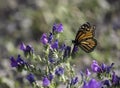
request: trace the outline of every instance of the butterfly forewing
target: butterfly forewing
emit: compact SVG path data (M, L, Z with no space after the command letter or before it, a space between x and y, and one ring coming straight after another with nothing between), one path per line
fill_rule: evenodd
M87 26L83 24L80 28L76 36L75 40L77 41L81 41L83 39L90 38L94 37L94 33L95 29L94 31L95 26L94 28L90 26Z

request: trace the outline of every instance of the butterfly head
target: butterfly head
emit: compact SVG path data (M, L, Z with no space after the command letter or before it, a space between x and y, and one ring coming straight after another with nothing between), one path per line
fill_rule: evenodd
M84 33L89 32L91 32L95 30L95 26L91 26L89 22L86 22L86 23L80 26L79 30L83 31Z

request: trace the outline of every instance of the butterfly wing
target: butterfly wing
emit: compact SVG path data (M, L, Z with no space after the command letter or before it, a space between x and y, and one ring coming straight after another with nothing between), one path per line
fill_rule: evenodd
M93 38L89 38L85 39L81 41L80 41L79 45L81 49L88 53L92 52L96 46L97 44L97 40Z
M80 41L87 38L91 38L94 37L95 26L91 27L89 23L85 23L87 24L84 24L80 27L78 32L77 33L76 38L75 36L75 41Z

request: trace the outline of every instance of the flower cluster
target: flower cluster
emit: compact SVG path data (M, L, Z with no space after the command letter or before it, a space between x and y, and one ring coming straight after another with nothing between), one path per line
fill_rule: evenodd
M87 68L86 71L86 76L90 77L92 73L93 75L94 73L98 75L97 76L96 79L93 78L88 81L88 82L87 84L85 80L83 87L84 88L107 88L105 87L110 88L120 87L120 77L118 77L112 69L113 69L113 67L114 63L113 63L109 66L103 63L102 63L100 66L96 60L93 60L91 66L91 73ZM95 80L98 79L99 79L99 81Z
M19 56L15 59L14 57L10 57L11 65L11 67L17 68L18 71L26 70L28 73L28 75L26 75L26 79L32 84L34 88L56 88L61 85L64 85L64 88L102 88L106 87L109 88L120 87L120 78L113 70L114 63L110 64L112 65L107 65L103 63L101 64L100 64L95 60L93 60L91 65L91 69L89 68L86 69L85 73L84 73L81 71L78 76L76 74L73 67L70 63L70 59L71 59L73 54L74 54L78 51L78 47L77 46L71 47L71 46L66 44L59 41L60 35L63 31L63 26L60 22L60 24L54 24L51 31L47 34L48 33L43 33L40 39L40 41L43 46L42 54L40 55L35 54L33 47L30 45L26 45L23 43L20 44L20 50L22 50L26 59L25 61L22 56L18 55ZM40 83L36 80L38 80L35 74L39 75L39 79ZM93 74L97 74L95 78ZM31 62L33 61L34 63ZM81 79L80 77L81 75Z

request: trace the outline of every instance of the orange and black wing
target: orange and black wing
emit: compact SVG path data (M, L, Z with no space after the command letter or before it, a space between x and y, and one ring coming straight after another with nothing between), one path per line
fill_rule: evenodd
M80 46L81 49L88 53L92 52L96 46L97 44L97 40L93 38L89 38L85 39L78 43L80 44L77 46Z
M76 41L80 41L87 38L93 38L94 36L95 26L91 26L87 21L87 23L82 25L79 29L79 30L76 35L75 40Z

